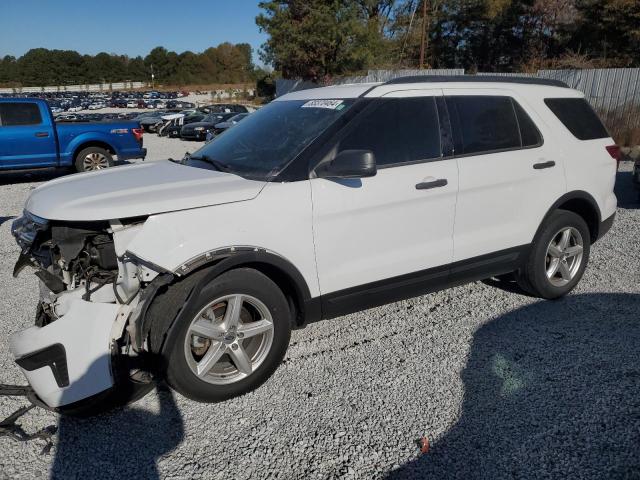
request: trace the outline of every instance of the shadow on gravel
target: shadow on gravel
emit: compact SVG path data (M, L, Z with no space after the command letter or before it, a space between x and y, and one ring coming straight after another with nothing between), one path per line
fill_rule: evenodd
M616 175L616 180L614 190L616 196L618 200L618 207L628 209L636 209L640 208L640 190L635 187L632 181L632 171L618 171Z
M14 216L0 216L0 226L6 222L15 219L13 218L17 218Z
M109 413L90 418L60 416L56 454L51 471L51 479L84 478L116 478L127 479L134 478L155 479L160 478L157 469L157 462L159 458L176 448L184 439L184 427L182 418L174 399L174 395L167 387L159 386L157 390L160 407L157 413L134 407L129 407Z
M37 182L45 182L74 172L70 169L64 169L46 168L44 169L22 170L8 171L0 173L0 185L6 185L26 183Z
M640 295L624 294L586 294L572 296L556 301L542 301L499 317L479 329L475 334L467 364L462 374L465 392L459 420L450 430L432 444L430 451L387 475L387 479L428 478L492 479L509 478L605 478L640 479Z

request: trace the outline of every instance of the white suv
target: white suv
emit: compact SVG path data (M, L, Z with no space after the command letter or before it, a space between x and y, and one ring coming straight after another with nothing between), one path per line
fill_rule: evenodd
M27 264L34 267L43 287L35 326L11 335L11 350L39 399L47 406L75 414L87 405L105 407L145 393L156 378L165 378L170 386L187 397L204 402L220 401L248 392L267 380L284 357L292 328L467 282L512 273L524 290L546 299L566 295L582 278L591 245L611 227L617 205L613 190L618 149L581 93L555 81L498 77L409 77L384 83L335 86L291 93L275 100L181 162L165 161L70 176L47 183L31 193L22 216L12 227L22 251L15 273Z

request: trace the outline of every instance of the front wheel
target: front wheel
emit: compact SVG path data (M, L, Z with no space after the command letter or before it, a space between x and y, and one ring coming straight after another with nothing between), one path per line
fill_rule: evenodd
M199 291L169 331L162 351L165 360L167 381L172 388L189 398L202 402L219 402L244 394L256 388L266 381L277 368L284 356L289 343L291 328L291 314L286 298L276 284L263 274L253 269L241 268L226 272L213 280Z
M542 298L551 299L557 298L567 294L577 285L582 277L589 259L590 247L590 233L586 223L583 218L573 212L562 210L557 210L551 214L536 236L527 260L522 269L517 273L516 278L521 287L534 295Z

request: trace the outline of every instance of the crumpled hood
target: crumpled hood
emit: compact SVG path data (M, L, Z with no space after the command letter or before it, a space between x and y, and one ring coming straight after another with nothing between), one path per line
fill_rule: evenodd
M248 200L256 197L266 182L249 180L232 174L186 166L167 161L159 161L151 163L110 168L102 171L72 175L48 182L34 190L29 197L25 206L26 210L39 217L51 220L80 221L104 220L133 217Z

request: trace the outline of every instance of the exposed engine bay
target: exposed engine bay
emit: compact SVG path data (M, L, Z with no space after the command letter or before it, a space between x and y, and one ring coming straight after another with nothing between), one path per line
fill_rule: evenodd
M109 388L116 383L114 357L134 358L141 350L132 348L131 339L136 336L134 318L144 289L160 273L149 268L126 252L126 246L143 225L145 218L139 218L127 221L91 222L59 222L42 219L25 212L12 226L12 232L21 248L21 253L14 269L15 277L26 267L33 267L40 282L40 297L34 327L18 332L11 337L11 348L18 364L36 392L47 406L58 407L80 400Z
M50 222L39 219L27 214L14 224L13 232L23 251L14 270L14 277L27 265L33 266L42 284L41 294L42 308L46 324L65 314L67 302L61 300L69 296L87 301L126 305L131 304L141 287L141 273L138 268L124 258L118 259L114 238L118 233L137 226L132 221L127 224L108 222ZM145 271L146 281L150 280L149 272Z

